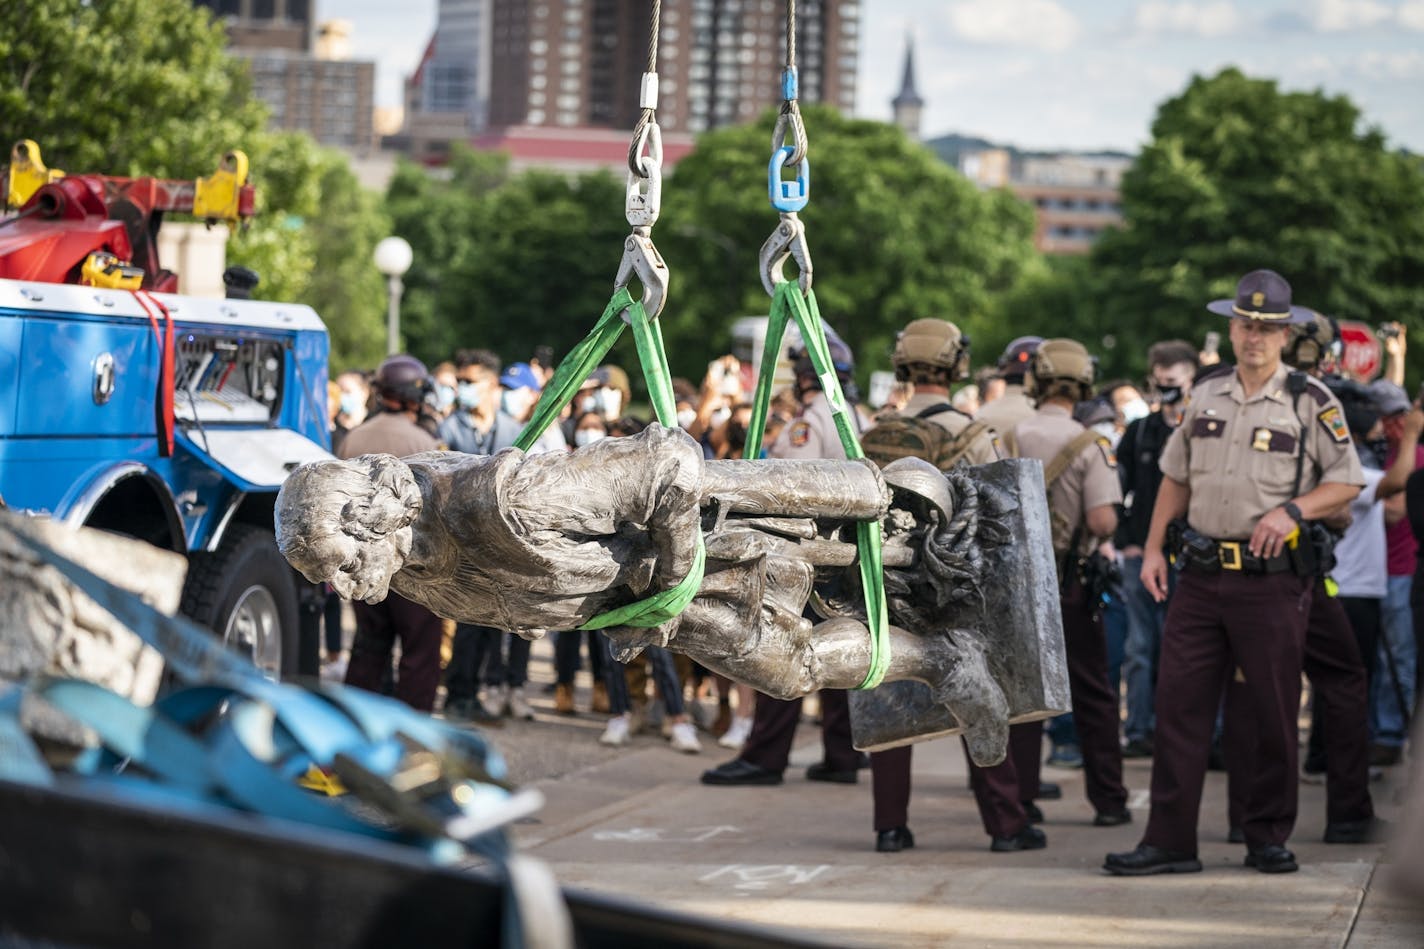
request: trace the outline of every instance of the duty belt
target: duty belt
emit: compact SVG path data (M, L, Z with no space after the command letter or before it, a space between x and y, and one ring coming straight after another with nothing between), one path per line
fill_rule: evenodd
M1217 550L1217 556L1221 570L1236 571L1248 574L1272 574L1290 571L1294 568L1289 554L1284 551L1272 557L1261 557L1250 553L1246 541L1222 540L1214 540ZM1194 566L1189 562L1188 567Z

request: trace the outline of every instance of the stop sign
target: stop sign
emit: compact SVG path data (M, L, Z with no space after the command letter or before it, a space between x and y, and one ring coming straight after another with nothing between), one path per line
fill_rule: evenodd
M1339 324L1343 345L1343 351L1341 369L1343 373L1361 382L1368 382L1374 379L1381 371L1382 350L1381 345L1372 328L1363 322L1343 321Z

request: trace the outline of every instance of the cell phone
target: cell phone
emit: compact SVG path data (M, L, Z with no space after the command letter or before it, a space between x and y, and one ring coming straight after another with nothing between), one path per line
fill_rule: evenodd
M1203 348L1203 352L1207 354L1217 354L1219 350L1221 337L1219 332L1215 331L1208 331L1205 336L1205 340Z

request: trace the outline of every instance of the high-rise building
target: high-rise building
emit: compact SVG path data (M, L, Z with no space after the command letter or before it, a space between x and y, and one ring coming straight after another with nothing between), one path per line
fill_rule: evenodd
M375 140L373 127L375 62L349 60L349 22L338 20L327 22L314 29L311 0L195 0L196 5L209 8L225 25L231 53L249 62L254 94L268 105L272 127L306 131L321 143L363 152L373 147Z
M630 127L637 118L641 75L646 67L652 0L486 0L491 7L489 125ZM785 61L785 4L745 0L663 0L657 64L660 77L659 121L664 130L693 132L746 121L780 101L780 73ZM797 61L802 101L829 102L848 112L854 108L860 0L801 0L797 17Z

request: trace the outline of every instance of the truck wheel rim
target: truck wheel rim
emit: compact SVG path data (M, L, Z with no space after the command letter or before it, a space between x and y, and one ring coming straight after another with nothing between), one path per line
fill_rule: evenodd
M271 592L263 586L255 585L246 589L238 598L230 616L223 638L226 645L251 658L255 665L270 679L279 680L281 671L281 629L277 604Z

